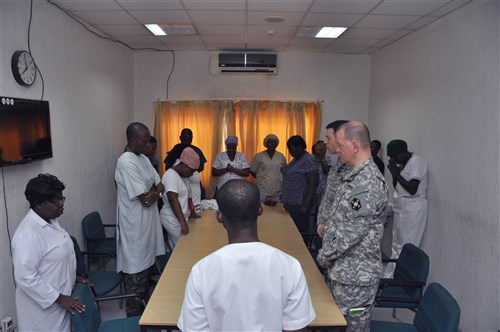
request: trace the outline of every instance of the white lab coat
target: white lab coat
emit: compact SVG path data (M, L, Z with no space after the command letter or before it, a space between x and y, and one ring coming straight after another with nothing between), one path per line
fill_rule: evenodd
M139 273L147 269L154 264L156 256L165 254L165 249L157 203L145 208L137 197L161 182L159 176L147 157L143 155L137 155L131 152L124 152L118 160L115 172L115 179L117 186L117 272L122 271L129 274Z
M31 209L18 227L12 239L13 259L15 280L17 284L16 293L16 308L20 332L27 331L70 331L71 325L69 312L64 309L55 302L59 294L70 295L76 279L76 261L73 243L67 232L61 227L55 218L48 223L39 216Z

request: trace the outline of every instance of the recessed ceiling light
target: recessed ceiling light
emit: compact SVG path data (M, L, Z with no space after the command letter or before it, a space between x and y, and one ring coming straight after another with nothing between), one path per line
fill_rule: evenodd
M158 24L145 24L145 25L153 34L158 36L161 35L166 35L166 33L162 30Z
M195 29L192 25L174 24L145 24L146 27L154 34L158 36L171 35L196 35L197 33Z
M323 27L315 36L315 38L336 38L340 36L347 28L345 27Z
M270 16L266 18L265 17L265 21L272 23L277 23L282 22L285 20L281 17L277 16Z
M348 28L342 27L299 27L294 35L297 37L306 37L327 38L337 38L341 34Z

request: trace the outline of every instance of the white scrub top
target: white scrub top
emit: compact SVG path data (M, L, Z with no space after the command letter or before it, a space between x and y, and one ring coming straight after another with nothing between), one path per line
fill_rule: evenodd
M296 330L307 326L316 316L311 300L306 280L299 262L294 258L266 244L259 242L229 244L209 255L194 265L187 282L184 300L177 326L183 331L271 331Z

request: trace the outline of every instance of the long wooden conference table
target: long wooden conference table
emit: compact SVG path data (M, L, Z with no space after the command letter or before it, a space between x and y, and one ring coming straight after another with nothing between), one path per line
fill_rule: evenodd
M215 211L204 211L202 217L189 222L190 233L180 238L166 267L157 284L140 320L141 332L151 328L162 329L175 329L176 327L184 297L185 286L190 272L193 265L204 257L227 244L227 234L222 224L218 223L215 216ZM301 264L306 277L316 315L315 320L309 325L310 329L324 329L345 331L346 321L334 300L323 278L303 241L301 236L291 218L281 205L272 207L264 206L264 213L258 218L258 234L261 241L277 248L299 260Z

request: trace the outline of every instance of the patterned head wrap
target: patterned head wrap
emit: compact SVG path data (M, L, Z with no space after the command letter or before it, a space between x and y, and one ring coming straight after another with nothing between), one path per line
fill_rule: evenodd
M186 147L183 151L180 156L180 161L187 166L192 169L196 170L199 168L200 164L200 160L199 156L192 148L188 147Z

